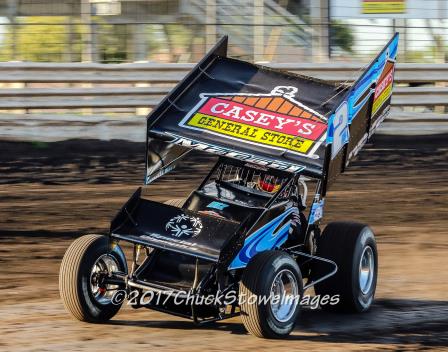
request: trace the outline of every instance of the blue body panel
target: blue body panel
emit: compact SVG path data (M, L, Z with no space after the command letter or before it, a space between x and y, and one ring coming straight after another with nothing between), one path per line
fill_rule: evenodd
M234 259L229 266L229 270L237 269L246 267L251 258L252 258L258 253L263 251L275 249L279 247L287 240L291 223L291 220L287 221L284 225L278 228L281 223L295 210L292 206L283 213L261 227L246 238L243 247Z

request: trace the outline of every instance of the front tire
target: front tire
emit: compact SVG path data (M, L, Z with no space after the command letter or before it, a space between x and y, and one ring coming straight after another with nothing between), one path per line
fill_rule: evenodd
M240 306L242 322L249 333L258 337L269 338L281 338L289 335L293 329L300 310L300 299L303 294L303 285L301 272L299 267L293 258L285 253L280 251L266 251L258 254L250 261L244 272L240 285L240 292L241 302ZM291 301L275 302L272 295L283 298L290 297ZM266 297L271 299L268 302L261 300Z
M339 302L335 304L327 304L320 306L326 310L344 312L366 312L371 306L375 295L378 267L378 259L376 242L373 232L367 225L353 222L334 222L327 225L321 236L317 239L317 256L332 260L338 265L338 270L335 275L315 285L315 291L321 298L326 295L334 296L339 295ZM322 262L317 262L311 271L315 280L329 272L329 265Z
M96 235L85 235L75 240L66 251L61 264L59 278L59 289L61 298L66 309L73 317L81 321L92 322L98 323L106 321L112 318L119 310L123 301L114 301L114 295L120 287L118 285L102 284L100 279L102 275L106 275L118 271L123 273L127 273L127 265L124 254L119 246L115 245L111 249L109 240L106 236Z

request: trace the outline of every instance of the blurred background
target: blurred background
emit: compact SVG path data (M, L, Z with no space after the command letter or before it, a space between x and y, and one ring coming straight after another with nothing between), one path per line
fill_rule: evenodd
M133 140L137 137L132 130L117 133L107 128L108 124L120 124L121 117L145 116L161 99L223 35L230 35L229 56L340 83L353 81L396 31L400 33L400 40L396 80L397 86L392 104L394 111L386 129L402 130L405 123L408 133L440 132L440 122L447 122L444 115L448 94L448 68L444 65L447 56L448 0L440 0L164 0L0 0L0 98L0 125L6 126L0 131L1 138L45 139L52 141L67 137L86 137L97 136L101 139L112 139L121 133L123 138ZM91 124L108 116L108 121L102 123L102 132L91 130L79 134L75 125L79 122ZM70 126L62 132L46 129L42 121L48 121L53 116L56 121L71 121ZM38 130L30 126L31 118L43 127ZM414 113L430 113L416 118ZM14 127L9 123L14 118Z
M233 352L263 347L288 352L292 347L312 351L384 350L407 351L447 350L448 346L448 215L448 67L447 60L448 0L22 0L0 0L0 317L0 350L16 351L104 349L186 351L201 348L228 350L230 338ZM159 313L126 309L107 326L80 324L69 319L60 302L58 292L58 269L64 252L74 237L87 233L106 233L111 219L137 187L142 184L145 168L145 116L223 35L229 35L229 56L346 85L355 80L397 30L401 34L391 113L345 174L341 175L327 196L324 221L351 220L368 223L376 233L380 256L379 283L373 312L360 316L332 316L320 311L305 311L289 341L255 341L246 335L238 319L201 328L179 319ZM180 167L148 187L148 196L157 201L187 196L208 171L215 158L194 152Z
M400 62L441 63L446 60L448 2L443 0L418 1L414 0L389 1L351 0L105 0L2 0L0 7L0 61L60 62L91 62L110 63L133 62L169 62L182 63L198 61L209 47L222 35L227 34L231 37L230 54L234 57L257 62L326 62L330 60L365 62L397 31L401 33Z

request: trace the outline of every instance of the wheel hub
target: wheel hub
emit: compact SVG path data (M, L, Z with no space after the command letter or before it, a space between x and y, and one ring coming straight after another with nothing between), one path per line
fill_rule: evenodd
M103 284L104 279L112 273L119 271L118 262L112 255L108 254L103 254L96 260L92 268L90 276L90 288L93 296L96 301L101 304L109 304L115 292L119 287L118 285L108 284Z
M283 269L277 274L272 283L270 295L270 308L275 319L281 322L285 322L291 319L296 309L298 302L297 298L299 293L299 288L296 278L292 272L287 269Z
M363 294L367 294L371 289L373 281L375 268L375 262L373 250L370 246L366 246L363 251L361 257L359 265L359 285L360 289Z

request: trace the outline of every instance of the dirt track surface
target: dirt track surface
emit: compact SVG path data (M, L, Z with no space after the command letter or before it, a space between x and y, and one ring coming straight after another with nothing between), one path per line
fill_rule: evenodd
M197 328L190 321L147 310L124 309L107 325L89 325L72 320L64 310L57 291L59 265L64 252L74 237L86 232L105 232L112 216L142 180L144 164L144 145L132 143L83 141L42 144L0 143L0 351L82 351L86 350L143 351L156 350L173 351L222 350L228 351L267 350L275 351L422 350L448 350L448 191L448 150L445 136L438 139L412 140L381 139L366 148L360 157L333 187L327 198L325 220L350 219L369 223L377 235L380 257L379 277L376 302L371 312L361 315L338 315L305 308L290 339L275 341L262 340L247 335L238 318ZM172 177L176 182L160 182L148 192L154 199L163 200L184 195L202 176L207 168L198 168L196 163L189 163Z

